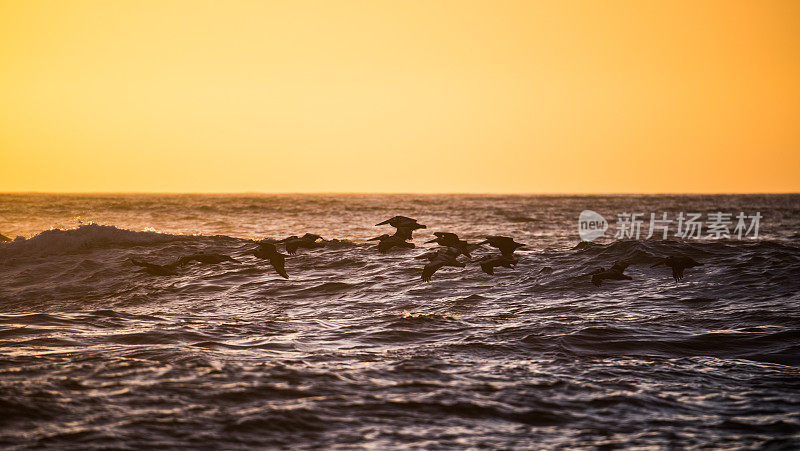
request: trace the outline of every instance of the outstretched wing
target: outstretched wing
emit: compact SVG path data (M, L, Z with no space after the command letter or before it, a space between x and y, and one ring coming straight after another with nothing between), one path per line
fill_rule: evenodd
M500 250L501 253L504 257L509 258L513 257L514 251L519 247L519 243L514 242L512 238L504 236L487 236L487 239L480 244L487 244Z
M434 260L428 264L423 268L422 277L423 282L428 282L431 280L432 276L437 270L441 268L445 265L445 261L441 260Z
M271 264L278 274L287 279L290 278L289 277L285 269L285 257L281 254L277 253L270 258Z
M417 219L412 218L403 216L394 216L396 217L392 218L390 224L395 225L395 224L400 225L407 225L416 224L418 223Z
M411 218L397 215L389 219L376 224L376 226L388 224L395 227L408 224L416 224L418 220Z

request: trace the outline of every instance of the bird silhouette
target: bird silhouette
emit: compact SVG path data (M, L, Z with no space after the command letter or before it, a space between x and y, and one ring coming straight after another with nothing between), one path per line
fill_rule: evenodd
M469 244L467 241L459 239L457 234L449 232L433 232L436 238L425 243L436 243L442 246L451 247L455 248L462 254L470 258L471 258L471 251L479 247L479 244Z
M298 249L301 248L309 249L325 247L325 241L321 236L310 233L306 233L302 237L298 237L295 235L277 241L277 243L283 243L287 252L291 255L295 255Z
M415 219L403 216L396 216L394 217L379 223L375 225L378 226L387 224L397 229L394 235L404 240L408 240L412 239L412 234L414 230L427 228L428 227L420 223Z
M154 275L176 275L178 268L189 264L195 262L206 264L218 264L226 261L233 262L239 262L228 255L211 253L198 253L180 257L171 263L162 265L142 261L131 257L130 260L132 264L145 268L145 272Z
M487 244L500 250L501 254L505 257L509 258L512 257L516 249L526 246L524 244L515 242L512 237L502 236L487 236L486 240L477 244Z
M591 280L594 285L600 287L602 284L603 280L633 280L629 275L622 274L629 265L629 263L622 261L615 261L613 265L608 269L600 268L588 274L591 275Z
M464 268L466 264L457 260L457 257L462 254L459 249L452 247L445 247L426 253L416 257L418 259L428 259L429 263L424 266L421 277L424 282L429 282L435 272L445 266L451 266Z
M678 282L683 279L685 269L703 265L703 263L698 262L687 256L670 256L665 258L650 267L656 267L662 264L671 268L673 277L676 282Z
M287 255L279 253L274 243L260 242L257 248L251 251L250 254L258 258L268 260L269 262L278 274L287 279L289 278L285 268L285 259Z
M387 253L392 249L396 247L401 248L413 248L416 246L412 243L408 242L400 236L394 235L383 234L383 235L367 240L368 241L379 241L378 250L382 253Z
M510 257L494 254L496 255L489 255L483 256L472 262L478 263L483 271L487 274L494 275L494 269L498 267L513 268L518 264L518 257L511 255Z

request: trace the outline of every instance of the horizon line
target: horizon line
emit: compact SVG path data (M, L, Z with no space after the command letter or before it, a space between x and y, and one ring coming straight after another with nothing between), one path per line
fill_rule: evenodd
M743 191L729 192L408 192L396 191L378 192L344 191L292 191L278 192L256 191L40 191L31 190L27 191L0 191L0 195L37 194L50 195L482 195L541 196L632 196L636 195L651 196L686 195L793 195L800 194L800 191L753 191L747 192Z

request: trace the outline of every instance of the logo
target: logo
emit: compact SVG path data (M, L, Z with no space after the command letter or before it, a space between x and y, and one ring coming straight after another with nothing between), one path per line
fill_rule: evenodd
M661 212L660 217L653 213L649 213L649 222L645 213L637 212L626 212L618 213L614 236L615 239L649 239L654 237L666 240L670 238L671 227L675 222L676 229L671 236L678 239L745 239L750 238L757 239L759 235L760 221L763 217L759 211L749 215L742 211L735 215L731 212L707 212L705 222L701 212L679 212L676 219L670 219L669 212ZM581 240L588 241L604 236L609 227L608 223L600 214L591 210L585 210L580 213L578 221L578 230Z
M608 222L597 212L590 210L585 210L580 213L578 221L578 230L581 240L586 241L590 241L603 236L608 228Z

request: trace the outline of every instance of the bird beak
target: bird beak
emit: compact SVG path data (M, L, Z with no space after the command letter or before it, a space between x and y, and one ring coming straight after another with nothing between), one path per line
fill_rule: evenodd
M489 240L485 240L485 241L477 243L477 245L479 245L488 244L489 242Z
M380 240L381 237L379 236L371 239L366 240L368 241L375 241Z
M376 226L388 224L390 220L386 220L386 221L381 222L377 224L376 225Z
M432 239L434 240L426 241L425 244L431 243L434 243L438 240L436 239Z
M420 226L418 228L426 229L427 227L426 225L418 224L416 225Z

